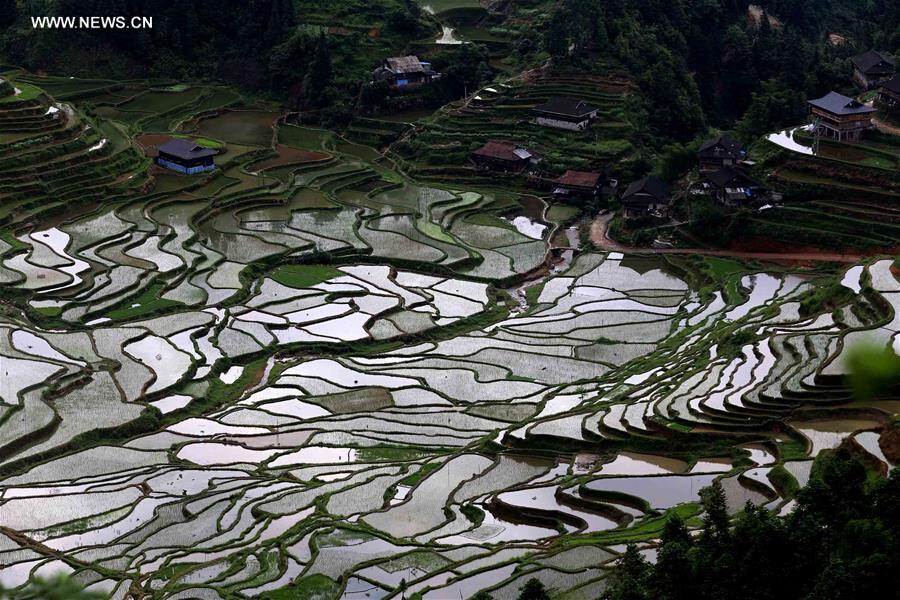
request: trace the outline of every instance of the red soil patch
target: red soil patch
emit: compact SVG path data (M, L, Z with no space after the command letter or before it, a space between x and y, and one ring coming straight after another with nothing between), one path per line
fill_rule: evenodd
M152 158L157 156L157 147L172 138L170 135L157 133L145 133L134 139L147 156Z
M324 152L311 151L295 148L282 144L277 144L275 149L279 156L261 162L254 165L255 170L262 171L283 166L316 162L328 159L330 155Z

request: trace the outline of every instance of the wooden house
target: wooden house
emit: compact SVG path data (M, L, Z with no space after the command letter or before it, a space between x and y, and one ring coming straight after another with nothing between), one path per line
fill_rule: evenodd
M585 130L597 116L598 108L575 98L565 97L552 97L544 103L533 108L532 112L535 117L535 123L542 126L578 131Z
M215 170L214 157L217 151L198 145L189 139L173 138L158 146L155 164L185 174L192 174Z
M887 53L871 50L851 58L853 69L852 79L859 87L865 90L876 88L882 82L894 76L896 72L896 65L894 57Z
M713 138L706 140L700 147L698 151L698 158L701 171L715 170L725 166L732 166L737 164L746 158L747 151L740 143L725 134L721 134Z
M728 207L744 206L760 200L764 191L761 186L741 169L729 166L725 166L712 171L708 171L704 174L709 191L713 198L721 205Z
M657 178L651 176L647 176L630 184L623 194L621 200L626 218L656 217L667 218L671 213L671 198L669 185Z
M864 105L856 100L835 92L831 92L824 97L808 101L811 112L811 118L816 134L842 142L855 142L861 139L865 131L872 128L872 114L876 111L872 107Z
M564 174L557 179L553 191L553 198L560 201L579 203L589 203L600 199L602 188L601 174L597 173L571 170L567 170Z
M381 65L373 71L373 82L386 81L391 87L398 88L416 87L440 78L440 74L433 70L430 62L423 62L416 56L411 55L399 57L392 57L384 59Z
M540 159L526 149L511 143L491 140L472 154L472 159L477 168L505 172L521 172L531 164Z
M900 75L896 75L890 79L883 82L880 88L878 98L879 105L887 110L892 111L900 108Z

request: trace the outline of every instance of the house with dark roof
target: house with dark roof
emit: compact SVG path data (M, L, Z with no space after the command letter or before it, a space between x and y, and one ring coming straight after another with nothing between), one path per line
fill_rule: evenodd
M893 77L883 82L882 83L879 91L878 100L879 105L884 108L891 111L900 108L900 74Z
M626 218L657 217L667 218L671 212L671 198L669 185L658 178L647 176L630 184L623 194L621 200Z
M537 162L541 159L528 150L512 143L490 140L472 154L472 160L476 167L481 169L505 172L520 172L530 165Z
M698 158L701 171L713 170L726 166L731 166L737 164L746 158L747 151L741 144L726 134L721 134L713 138L706 140L700 147L698 151Z
M391 87L398 88L415 87L440 78L440 74L433 70L431 63L422 61L414 55L385 58L380 66L373 71L373 82L386 81Z
M760 200L764 190L760 185L745 172L739 168L724 166L718 169L704 173L705 184L711 195L719 204L728 207L744 206Z
M600 173L568 170L557 179L553 191L554 199L567 202L584 203L589 203L600 199L602 190L602 179Z
M816 134L842 142L855 142L861 139L865 131L873 127L872 114L876 111L871 106L867 106L854 99L835 92L830 92L826 96L808 101L811 113L811 120Z
M853 67L853 81L864 90L872 89L876 87L882 82L894 76L896 72L896 62L894 57L888 53L871 50L851 58Z
M154 161L157 165L185 174L192 174L215 170L214 158L216 151L199 145L189 139L173 138L160 145L157 149L158 153Z
M598 108L583 101L574 98L560 96L550 98L544 103L533 108L532 112L535 117L535 123L542 126L558 128L576 131L581 131L587 128L593 120L597 118Z

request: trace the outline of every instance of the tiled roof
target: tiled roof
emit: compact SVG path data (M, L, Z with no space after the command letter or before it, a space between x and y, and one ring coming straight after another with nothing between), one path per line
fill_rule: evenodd
M193 159L211 156L217 154L214 150L200 146L188 139L178 138L173 138L158 146L158 151L183 159Z
M583 101L569 97L557 96L549 99L543 104L539 105L534 108L535 112L572 117L586 117L592 112L597 110L597 107L586 103Z
M558 185L568 186L588 188L592 188L596 187L600 179L600 174L591 172L576 171L572 170L567 170L557 181Z
M874 50L870 50L862 54L852 57L851 61L855 67L865 74L881 74L894 72L896 63L894 57L887 53L879 52Z
M510 161L518 161L530 158L531 154L526 151L524 157L516 152L524 150L511 143L490 140L473 154L481 156Z
M669 202L669 185L657 178L651 176L647 176L630 184L623 195L622 200L627 203L631 200L632 202L649 203L650 198L656 201L665 203Z
M723 147L726 153L736 159L740 158L743 153L743 148L741 144L726 134L721 134L713 138L707 140L699 147L699 154L704 155L719 155L718 146Z
M834 114L841 115L849 115L875 112L874 108L862 104L854 99L835 92L830 92L827 95L817 99L808 101L809 104L813 106Z
M410 56L396 57L391 57L386 59L387 64L389 69L395 73L409 73L422 72L425 70L421 62L417 56L409 55Z

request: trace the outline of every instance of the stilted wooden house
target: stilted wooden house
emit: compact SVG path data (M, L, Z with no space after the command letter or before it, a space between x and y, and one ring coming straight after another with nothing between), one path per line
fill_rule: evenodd
M811 120L814 126L814 131L819 135L842 142L855 142L861 140L863 133L873 127L872 114L876 111L873 107L864 105L856 100L835 92L831 92L824 97L808 101L811 112Z
M215 151L198 145L191 140L179 138L172 138L158 147L158 154L154 161L158 165L185 174L192 174L215 170L214 160Z

